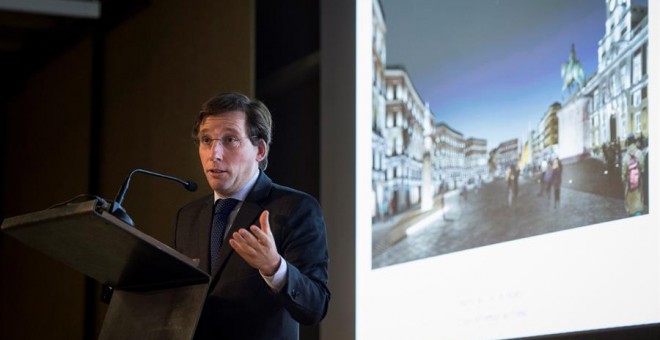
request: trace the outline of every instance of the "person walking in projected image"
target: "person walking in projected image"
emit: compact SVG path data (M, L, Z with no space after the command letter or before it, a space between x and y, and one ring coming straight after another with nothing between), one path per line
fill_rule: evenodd
M197 145L201 164L212 193L181 208L176 219L175 246L177 250L199 262L199 267L211 275L211 283L196 330L195 339L299 339L299 324L311 325L319 323L326 314L330 297L328 287L328 255L325 225L320 206L316 200L308 194L273 183L264 171L267 167L272 125L270 112L264 104L239 93L227 93L214 96L204 104L193 125L193 138Z
M643 152L638 147L634 135L630 134L626 140L626 149L621 162L621 171L624 188L624 204L626 212L630 216L634 216L641 215L644 209L643 194L643 187L642 182L645 159Z
M543 175L543 182L545 195L547 196L548 203L550 202L553 176L552 160L553 159L549 158L547 164L547 166Z
M545 192L545 176L548 165L547 161L546 160L542 160L539 168L538 179L539 184L540 182L539 192L536 196L543 196Z
M508 206L511 207L516 200L518 193L518 186L519 172L517 167L515 164L511 164L508 168L507 166L506 174L508 193Z
M562 173L563 169L562 164L559 158L554 158L552 162L552 170L551 185L553 189L554 201L554 208L558 208L560 205L560 196L562 177Z
M507 182L507 202L509 207L511 207L513 203L513 176L512 167L511 165L506 168L505 174L505 178Z

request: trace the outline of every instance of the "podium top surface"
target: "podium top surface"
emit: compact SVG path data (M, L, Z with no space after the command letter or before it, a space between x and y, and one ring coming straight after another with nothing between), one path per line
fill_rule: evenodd
M104 284L108 284L118 289L129 290L150 289L204 283L209 283L209 275L197 267L195 262L159 241L116 218L103 209L101 202L96 199L79 203L73 203L58 207L5 219L2 224L2 231L8 235L43 253Z

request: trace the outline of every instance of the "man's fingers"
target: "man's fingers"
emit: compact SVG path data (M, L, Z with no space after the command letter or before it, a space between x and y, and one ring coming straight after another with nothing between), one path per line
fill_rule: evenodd
M269 219L269 214L268 210L264 210L260 216L260 220L261 228L264 233L269 234L270 232L270 227L268 217Z
M232 237L229 241L230 245L237 251L242 254L252 254L256 253L255 244L258 244L258 241L248 232L242 233L244 232L235 232Z
M240 229L237 233L241 240L241 241L250 246L253 247L257 246L259 244L258 237L249 231L245 229Z
M234 238L231 238L229 241L230 246L236 251L240 254L242 254L245 250L244 245L243 243L238 241Z

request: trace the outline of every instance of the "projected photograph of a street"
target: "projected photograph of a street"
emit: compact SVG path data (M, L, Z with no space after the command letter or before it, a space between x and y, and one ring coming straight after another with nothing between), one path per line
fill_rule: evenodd
M372 207L372 269L379 268L450 253L580 227L593 226L613 220L632 219L648 213L648 4L646 0L507 0L421 1L373 0L373 16Z

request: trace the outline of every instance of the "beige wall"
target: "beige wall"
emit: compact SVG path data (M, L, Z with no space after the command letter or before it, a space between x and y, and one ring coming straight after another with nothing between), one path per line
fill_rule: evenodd
M128 20L107 35L107 42L104 127L104 136L101 154L101 192L104 197L114 197L126 175L134 168L143 168L195 181L201 189L193 194L186 192L180 184L138 174L132 180L124 205L139 229L164 242L169 242L173 235L173 223L178 207L198 196L209 193L202 172L196 149L190 138L192 123L202 103L218 92L233 90L253 94L253 7L249 1L207 1L203 4L172 0L155 2L145 11Z
M192 195L175 183L141 175L134 176L124 205L140 230L168 244L172 239L174 218L179 205L208 192L194 147L188 138L192 121L202 102L218 92L233 90L253 94L254 1L154 1L106 34L102 125L100 138L100 192L94 193L112 201L127 173L136 166L196 181L202 189ZM92 48L91 38L87 38L57 57L29 78L20 94L7 104L3 190L4 217L45 209L51 205L89 191L90 147ZM85 277L3 235L0 240L1 287L0 339L79 339L83 337Z

